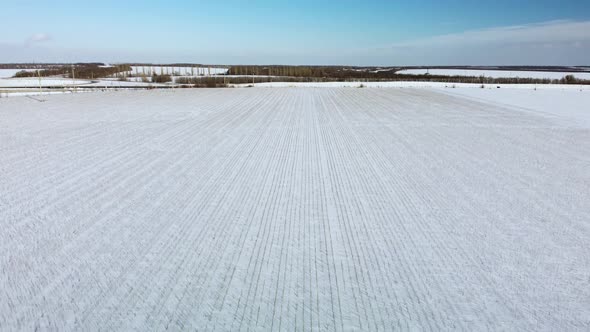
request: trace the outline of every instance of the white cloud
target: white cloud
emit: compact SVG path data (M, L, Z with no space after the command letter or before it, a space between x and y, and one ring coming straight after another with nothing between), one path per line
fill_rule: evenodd
M584 40L590 40L590 21L552 21L543 23L502 27L467 31L459 33L436 36L428 38L394 44L394 48L403 47L438 46L436 45L457 46L487 44L493 43L504 44L544 44L553 43L576 42Z
M375 50L374 55L383 58L390 57L393 63L403 65L554 65L583 65L589 61L586 55L590 48L590 21L576 21L562 20L534 24L500 27L468 31L400 42Z
M52 40L52 36L46 33L36 33L28 38L25 42L25 46L30 46L35 44L47 42Z
M137 62L199 62L223 64L239 63L248 64L274 63L278 64L357 65L380 65L384 66L405 65L563 65L589 65L590 43L590 21L573 21L563 20L542 23L474 30L394 43L381 48L371 47L351 49L325 50L309 48L303 48L299 50L263 49L242 50L229 47L206 51L195 49L182 50L166 49L135 49L126 47L109 49L101 48L77 48L60 46L47 42L52 40L51 36L45 33L34 34L24 43L0 44L0 62L70 62L74 61Z

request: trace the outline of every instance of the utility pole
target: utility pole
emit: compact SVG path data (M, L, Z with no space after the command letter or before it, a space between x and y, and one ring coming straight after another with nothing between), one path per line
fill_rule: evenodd
M73 64L72 65L72 78L73 82L72 80L74 92L75 94L76 91L75 74L75 68Z
M42 93L42 89L41 78L40 70L39 69L37 70L39 82L39 91L40 95Z

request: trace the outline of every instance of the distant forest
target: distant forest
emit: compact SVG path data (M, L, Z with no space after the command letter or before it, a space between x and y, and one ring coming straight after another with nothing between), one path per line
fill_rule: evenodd
M312 66L232 66L229 71L228 75L251 76L255 77L262 76L268 76L269 80L293 82L326 81L416 81L460 83L495 84L590 84L590 81L576 79L573 75L568 75L561 79L510 78L495 78L480 76L458 76L398 74L398 71L404 69L415 69L421 67L397 67L391 68L369 67ZM520 67L509 67L521 70L526 70L526 68ZM474 67L462 67L466 69L479 69ZM259 78L258 81L265 81ZM278 77L273 80L274 76ZM574 71L573 73L582 71Z
M590 67L529 66L504 66L500 67L466 66L390 67L315 66L249 65L215 66L197 64L181 63L161 65L140 63L134 64L119 64L111 66L106 66L102 63L48 64L22 63L20 64L0 64L0 68L23 69L14 77L45 77L58 75L86 79L94 79L115 76L125 81L130 74L132 66L175 67L229 68L227 74L215 74L220 80L210 76L173 78L169 75L152 75L152 82L157 83L174 82L180 84L192 85L196 87L208 87L232 84L270 82L324 82L347 81L411 81L457 83L496 84L590 84L590 80L579 80L572 75L578 72L590 72ZM448 76L425 74L420 75L404 74L396 73L404 69L428 69L464 69L522 71L558 71L572 74L559 79L511 78L495 78L480 76ZM144 81L149 81L147 77L143 77ZM29 69L39 69L33 72Z
M62 75L71 78L91 79L111 76L120 73L130 71L131 67L128 65L119 65L108 67L104 67L103 63L80 63L78 64L56 64L46 65L43 70L40 67L38 71L30 71L30 69L38 69L33 67L25 68L21 71L16 73L15 77L35 77L39 76L44 77ZM28 71L24 69L29 69Z

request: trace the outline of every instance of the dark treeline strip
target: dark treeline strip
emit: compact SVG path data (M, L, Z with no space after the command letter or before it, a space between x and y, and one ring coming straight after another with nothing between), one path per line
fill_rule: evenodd
M304 82L366 82L371 81L375 82L384 81L430 82L451 83L493 84L590 84L590 81L584 80L577 80L573 76L569 75L559 80L543 79L499 78L498 79L481 77L448 76L410 75L399 75L392 79L385 79L381 80L369 79L343 78L317 77L270 76L254 76L250 77L246 76L234 77L230 76L226 77L222 76L212 77L186 77L176 78L174 82L178 84L190 85L196 87L222 87L231 84L246 84L276 82L285 82L289 83Z
M403 69L450 69L473 70L484 70L507 71L542 71L557 72L572 73L589 72L589 66L465 66L460 65L456 66L409 66L401 68Z
M56 67L58 68L48 69L42 69L35 71L28 71L24 70L18 72L13 76L17 78L31 77L35 77L40 76L44 77L51 76L63 75L64 73L65 67Z
M206 88L227 87L231 84L250 84L274 82L286 82L290 83L303 82L326 82L337 81L334 79L307 77L286 77L288 76L280 77L276 76L272 77L264 76L257 76L253 77L243 76L237 77L218 75L220 76L204 77L181 77L173 79L175 83L183 85L182 87Z
M78 78L92 79L112 76L123 72L127 72L131 70L131 67L127 65L119 65L110 67L86 66L80 67L75 67L75 77ZM71 69L69 75L71 78Z
M373 76L379 77L394 73L399 70L408 69L460 69L483 70L516 71L555 71L572 73L581 72L590 72L590 66L467 66L463 65L449 66L429 66L379 67L333 66L318 66L258 65L235 65L231 67L234 72L247 73L247 75L252 75L251 70L258 71L260 75L266 75L269 70L277 75L292 76L311 76L303 74L307 71L311 71L316 77L325 76L332 76L332 72L345 71L356 72L355 77L365 73L364 77ZM0 69L50 69L60 67L67 67L73 65L82 67L84 66L95 67L102 66L105 64L96 62L96 63L8 63L0 64ZM187 63L159 64L149 63L128 63L119 65L125 66L150 67L189 67L212 68L228 68L228 66ZM291 72L295 73L287 75L285 72ZM381 74L375 73L378 70Z
M345 67L335 66L245 66L240 65L230 67L228 75L256 75L271 76L294 77L311 77L334 78L360 78L385 79L393 76L398 68L390 68L378 71L374 68Z
M43 77L54 76L63 76L71 78L74 76L75 78L88 79L92 79L112 76L124 72L130 71L131 67L126 65L122 65L107 67L101 67L103 64L76 64L74 65L67 65L36 71L21 71L16 73L14 77L35 77L39 76Z
M204 77L183 77L175 78L174 82L177 84L190 85L197 87L219 87L226 86L230 84L249 84L256 83L279 82L287 82L291 83L302 82L334 82L340 80L327 78L303 77L275 76L271 77L267 76L256 76L252 77L248 76L238 76L240 77L219 75L220 76Z
M151 82L156 83L163 83L172 82L172 76L170 75L165 74L157 75L159 74L154 74L153 73Z
M181 77L174 80L175 84L181 84L185 87L205 88L226 87L230 84L251 84L256 83L279 82L327 82L327 79L308 77L272 77L262 76L250 77L246 76L234 77L220 75L222 76L204 77Z
M269 76L267 77L279 76L273 81L294 82L308 82L311 77L313 82L322 81L351 81L355 80L364 81L409 81L432 82L461 83L490 84L590 84L590 81L577 79L572 75L565 76L561 79L511 78L495 78L480 76L458 76L426 75L397 74L398 68L377 69L373 68L369 70L352 67L348 68L339 67L303 66L232 66L227 74L232 75L236 75ZM289 80L285 80L286 77L292 78Z
M105 64L101 63L45 63L4 63L0 65L0 69L50 69L57 68L74 65L75 66L101 66Z
M348 81L409 81L455 83L490 84L590 84L590 80L581 80L574 77L574 72L560 79L508 78L499 78L468 76L456 76L397 74L401 67L354 67L332 66L290 66L270 65L262 66L238 65L230 67L227 75L217 74L217 77L176 78L176 83L206 87L210 87L228 84L244 84L266 82L325 82ZM108 77L118 77L122 80L134 75L130 64L105 67L102 63L80 63L76 64L19 64L24 69L37 69L30 66L44 66L38 71L20 71L14 77L60 76L72 78L72 66L75 78L92 79ZM145 83L151 81L155 83L162 83L171 82L173 78L166 71L160 70L159 76L157 70L139 75ZM543 70L554 69L565 70L561 67L534 67L518 66L493 67L457 66L456 68L472 69L477 68L524 70ZM172 67L182 67L219 68L223 66L210 66L178 63L165 65L149 64L132 64L135 66L171 68ZM17 64L5 64L1 66L14 68ZM402 69L411 68L427 68L425 67L405 67ZM437 68L451 68L449 67L427 67L432 69Z
M184 67L189 68L187 67L202 68L226 68L229 66L219 65L208 65L204 64L184 63L160 64L144 63L143 63L126 63L125 65L136 67Z

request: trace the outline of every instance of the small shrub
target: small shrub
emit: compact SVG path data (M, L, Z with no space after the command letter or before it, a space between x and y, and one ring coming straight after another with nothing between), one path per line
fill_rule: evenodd
M16 78L33 77L35 76L35 72L28 71L24 70L18 72L12 77Z
M565 84L575 84L579 81L574 77L576 76L571 75L567 75L563 78L562 79L562 83Z
M217 84L216 84L215 80L208 80L206 83L206 87L209 88L215 88Z
M152 82L155 83L165 83L172 82L172 78L171 75L165 74L160 75L156 74L155 73L152 77Z

